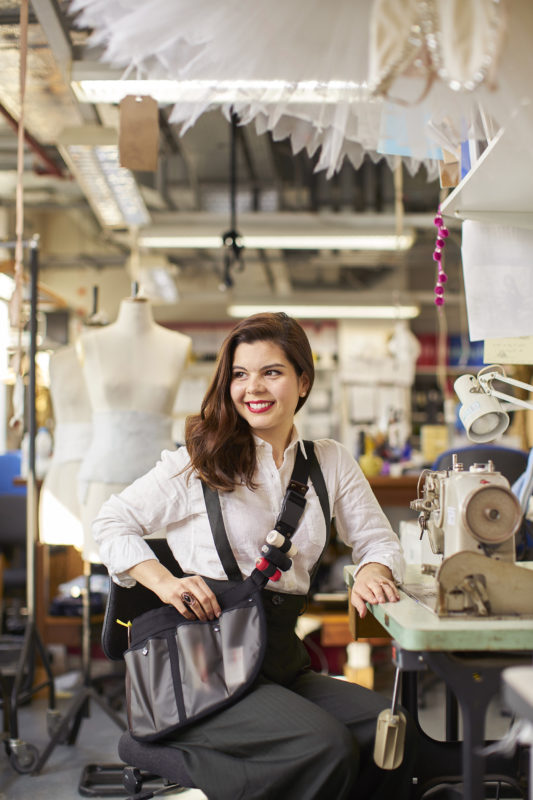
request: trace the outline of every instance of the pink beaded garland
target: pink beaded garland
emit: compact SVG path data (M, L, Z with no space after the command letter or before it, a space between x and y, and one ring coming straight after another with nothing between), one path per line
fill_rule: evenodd
M448 229L444 225L439 205L438 211L434 219L434 223L437 228L437 236L433 255L433 259L438 265L437 281L435 287L435 296L434 301L435 305L439 307L443 306L445 301L444 294L444 285L448 279L448 275L444 272L442 264L442 251L445 246L449 233Z

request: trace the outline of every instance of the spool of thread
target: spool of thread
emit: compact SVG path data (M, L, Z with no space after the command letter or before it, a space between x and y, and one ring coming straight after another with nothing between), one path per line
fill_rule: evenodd
M266 541L268 544L277 547L288 556L292 558L296 555L298 551L294 544L285 536L277 531L273 530L267 534Z
M278 567L283 571L286 571L290 569L292 565L292 560L278 548L272 545L264 544L261 549L266 558Z
M256 564L256 568L260 571L264 573L271 581L278 581L281 577L281 571L273 564L264 557L257 559Z

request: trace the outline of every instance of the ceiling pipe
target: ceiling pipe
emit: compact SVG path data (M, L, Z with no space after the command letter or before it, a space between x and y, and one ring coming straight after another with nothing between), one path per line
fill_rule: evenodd
M65 178L66 176L59 166L55 162L47 153L42 145L24 128L24 141L28 146L43 163L47 168L39 174L54 176L60 178ZM0 113L16 133L18 130L18 122L2 104L0 104Z

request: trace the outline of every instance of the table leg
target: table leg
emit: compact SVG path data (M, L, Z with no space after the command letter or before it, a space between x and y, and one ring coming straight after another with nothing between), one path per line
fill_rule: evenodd
M463 727L462 761L464 786L464 797L470 800L483 800L484 796L483 786L485 771L485 760L480 751L484 743L485 723L486 712L490 701L499 689L501 672L505 665L501 661L488 659L482 663L478 660L462 658L446 653L426 652L423 659L431 669L444 680L456 696L462 711Z

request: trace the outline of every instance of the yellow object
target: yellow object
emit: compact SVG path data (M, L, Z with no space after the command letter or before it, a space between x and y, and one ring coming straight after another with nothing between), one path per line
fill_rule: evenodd
M436 460L437 456L448 448L448 431L446 425L422 425L420 431L420 441L423 460L425 464L431 464Z
M374 689L374 669L372 666L357 668L352 667L348 664L345 664L343 669L344 675L348 681L365 687L369 689Z
M359 457L359 464L365 476L369 478L378 476L381 472L383 465L383 459L378 456L374 452L374 442L370 436L365 436L365 453Z

